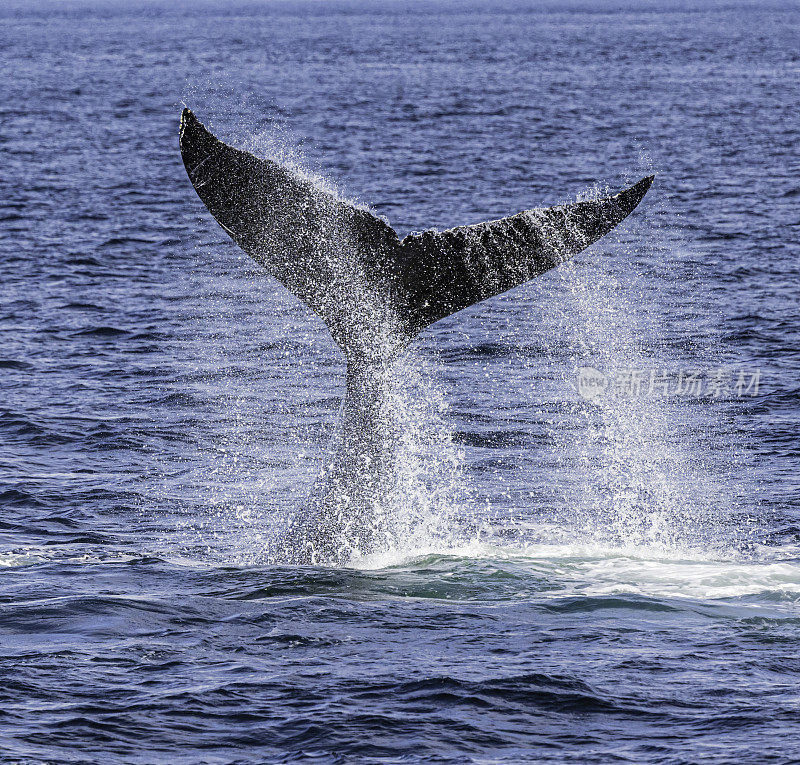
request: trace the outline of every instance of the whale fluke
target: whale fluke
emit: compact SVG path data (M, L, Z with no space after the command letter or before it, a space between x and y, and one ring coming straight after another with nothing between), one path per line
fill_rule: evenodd
M239 246L323 318L348 360L387 353L387 337L392 336L396 353L427 326L462 309L525 283L577 254L614 228L637 206L653 182L653 175L616 195L597 200L521 212L507 218L449 229L408 235L402 241L387 222L330 194L299 174L279 164L226 145L209 132L189 109L183 110L179 139L183 160L193 186L213 216Z
M654 179L650 176L617 195L598 200L527 211L506 218L442 231L429 231L400 238L384 220L333 195L291 169L226 145L214 137L187 108L181 117L180 146L187 173L202 202L234 241L323 319L347 358L347 381L338 454L319 479L308 506L294 520L285 539L288 561L296 563L346 563L352 556L371 552L386 535L386 513L379 511L391 481L397 441L391 414L391 364L409 343L425 327L464 308L523 284L579 253L616 226L639 204Z

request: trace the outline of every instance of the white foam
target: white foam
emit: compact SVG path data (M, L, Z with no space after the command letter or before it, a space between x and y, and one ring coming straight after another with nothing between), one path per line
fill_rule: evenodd
M771 606L776 602L800 602L800 550L785 548L772 549L770 557L749 557L732 553L728 557L718 558L704 557L698 550L657 554L652 549L635 547L611 548L594 545L562 545L534 544L517 547L507 547L485 542L475 541L453 547L425 547L375 554L353 562L355 568L366 571L385 571L413 568L420 574L429 568L432 579L438 575L436 562L446 557L454 558L451 568L467 570L470 560L493 561L520 579L521 587L529 577L546 585L546 591L537 592L537 597L550 597L632 595L654 598L687 599L702 601L743 598L766 599Z

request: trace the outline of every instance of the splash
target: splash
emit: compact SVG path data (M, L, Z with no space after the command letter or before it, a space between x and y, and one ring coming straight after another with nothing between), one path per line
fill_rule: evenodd
M462 482L460 457L442 417L447 408L430 366L417 354L410 351L399 358L373 365L348 364L346 393L341 406L339 426L311 495L286 532L277 538L271 556L276 560L294 563L351 564L378 553L419 550L422 546L448 544Z
M445 548L451 546L456 536L457 518L468 511L468 499L465 488L463 454L453 442L452 429L447 420L448 406L435 364L415 350L409 350L399 361L395 369L394 381L389 400L392 420L396 423L397 450L383 505L385 536L379 552L401 554L427 548Z
M692 412L686 402L643 392L617 391L584 400L574 394L580 367L590 367L636 376L643 372L687 363L658 342L664 334L653 292L671 278L662 269L674 256L652 230L648 237L638 238L636 246L615 236L611 241L614 258L593 257L593 263L570 262L558 272L567 297L563 315L573 349L562 380L570 398L579 402L565 409L574 420L572 427L553 428L552 439L560 468L570 475L563 501L544 535L640 555L725 555L742 546L741 535L728 521L735 511L708 457L712 450L696 423L715 416L712 411L700 411L708 402L697 402ZM662 264L651 270L647 283L640 272L642 262ZM706 364L714 356L708 342L704 348ZM601 189L592 189L592 196L600 196ZM681 350L688 351L691 343L687 342Z

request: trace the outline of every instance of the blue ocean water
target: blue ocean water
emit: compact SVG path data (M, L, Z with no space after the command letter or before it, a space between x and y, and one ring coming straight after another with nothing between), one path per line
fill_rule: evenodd
M447 2L77 2L15 2L0 8L0 391L0 758L20 763L505 762L784 763L800 759L800 447L800 319L798 315L800 16L796 3ZM657 180L641 207L619 229L567 266L429 328L398 375L405 448L392 537L378 553L341 568L286 566L275 551L282 524L303 505L333 433L344 384L344 363L320 321L236 249L203 208L186 177L177 146L178 117L185 104L226 141L301 168L327 186L385 216L399 232L469 223L617 189L653 171ZM586 398L576 388L584 367L637 386Z

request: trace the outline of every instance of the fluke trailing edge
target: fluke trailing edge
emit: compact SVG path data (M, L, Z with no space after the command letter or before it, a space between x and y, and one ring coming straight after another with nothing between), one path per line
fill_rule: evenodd
M653 181L652 175L610 198L526 211L502 219L440 231L433 230L400 238L388 224L367 211L344 202L288 168L219 142L187 108L181 118L180 149L190 180L204 204L235 242L323 319L347 359L347 384L338 454L318 483L309 508L296 519L286 546L290 563L345 563L355 555L374 551L379 539L386 539L386 511L379 507L390 486L395 454L389 399L389 370L391 363L417 334L433 323L460 310L515 287L571 258L614 228L638 205Z
M183 160L193 186L213 216L239 246L321 316L348 359L384 353L389 334L396 340L394 348L399 350L427 326L462 309L520 285L576 255L610 231L636 207L652 184L652 175L613 197L538 210L530 210L502 219L445 230L411 234L402 239L386 222L333 196L287 168L226 145L210 133L187 108L181 118L180 144Z

